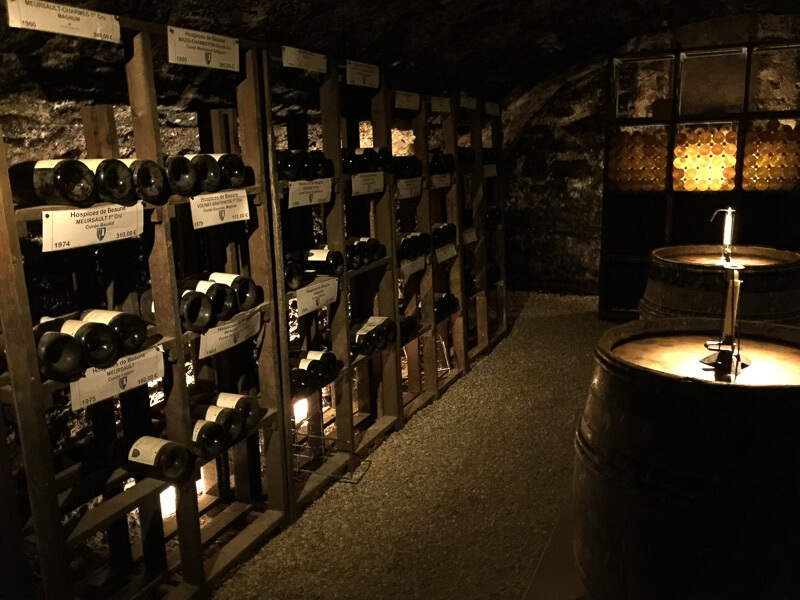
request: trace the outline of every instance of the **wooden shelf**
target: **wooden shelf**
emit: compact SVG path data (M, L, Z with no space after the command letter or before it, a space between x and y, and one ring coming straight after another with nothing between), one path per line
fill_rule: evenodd
M380 268L388 266L392 259L389 255L356 270L346 271L346 276L351 280L363 274L368 273Z

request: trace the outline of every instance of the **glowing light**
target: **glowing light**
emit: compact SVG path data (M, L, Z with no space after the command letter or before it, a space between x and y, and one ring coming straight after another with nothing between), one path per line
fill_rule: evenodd
M308 418L308 400L304 398L296 401L293 406L294 414L295 426L298 426Z
M733 220L733 210L729 207L725 213L725 218L723 240L723 246L732 246Z
M170 486L160 494L160 500L162 516L165 518L175 514L176 510L176 489L174 486Z

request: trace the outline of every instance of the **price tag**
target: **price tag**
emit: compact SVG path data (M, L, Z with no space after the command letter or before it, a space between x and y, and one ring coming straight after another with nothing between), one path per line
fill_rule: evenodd
M401 179L396 181L396 186L397 190L396 195L397 199L411 198L419 196L422 190L422 179L418 177L419 178Z
M460 106L469 110L475 110L477 107L477 99L469 96L462 93L460 96Z
M477 243L477 231L474 227L469 229L468 229L463 232L463 239L465 244L472 243Z
M451 113L451 99L444 97L437 97L433 96L430 100L431 104L431 108L432 112L447 113Z
M493 102L485 101L485 114L489 116L493 116L500 117L500 108L499 104Z
M70 384L71 401L73 410L84 408L101 401L115 396L125 391L139 387L164 376L164 355L155 346L141 352L123 357L112 366L104 369L89 367L82 377Z
M168 58L170 63L234 71L239 71L239 44L238 39L204 32L168 26Z
M289 182L289 196L288 207L293 208L310 205L327 203L331 200L332 190L332 178L323 178L321 179L306 181L295 181Z
M441 263L445 261L453 258L457 256L457 252L454 244L451 243L436 249L436 256L437 262Z
M430 184L432 189L445 188L451 186L451 173L444 173L442 174L436 174L430 176Z
M121 36L118 16L39 0L7 0L7 6L9 23L11 27L23 28L111 42L121 44Z
M236 315L230 319L210 329L200 337L199 358L203 359L233 347L249 339L258 334L261 328L262 312L257 308Z
M379 193L384 190L384 172L370 172L358 174L352 176L352 196L359 196Z
M43 231L43 252L48 252L107 243L141 236L143 229L143 206L140 202L133 206L127 207L114 204L103 204L84 209L43 211L42 215Z
M323 73L327 73L327 58L325 55L287 46L282 46L282 58L283 66L302 69L310 72Z
M193 197L190 204L194 230L239 221L247 221L250 217L247 195L245 189L236 189L200 195Z
M483 166L484 172L484 177L489 178L497 176L497 164L488 164Z
M379 67L371 64L356 61L346 60L346 84L378 89L380 82L380 71Z
M376 327L384 323L389 318L378 316L373 316L368 319L356 333L356 335L363 335L367 333Z
M400 261L400 269L404 278L407 279L413 274L424 270L426 263L426 256L422 255L412 259Z
M322 307L330 304L336 301L338 297L338 280L335 278L326 278L321 281L316 282L297 290L296 296L298 316L302 316L310 313Z
M399 109L416 110L420 108L421 99L420 94L410 92L396 91L395 94L395 107Z

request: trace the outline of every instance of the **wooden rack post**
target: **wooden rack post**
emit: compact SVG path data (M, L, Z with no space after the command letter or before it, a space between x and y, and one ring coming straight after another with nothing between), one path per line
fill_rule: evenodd
M493 232L487 232L490 239L487 251L494 260L494 264L500 269L500 279L496 284L493 291L495 295L496 324L489 341L489 348L493 347L507 332L506 270L505 257L504 215L505 211L505 191L503 174L499 164L497 164L497 173L492 179L492 192L491 197L487 197L487 203L500 211L500 219ZM495 155L499 157L503 148L503 136L502 113L498 107L498 114L489 116L484 110L491 132L491 147L495 151Z

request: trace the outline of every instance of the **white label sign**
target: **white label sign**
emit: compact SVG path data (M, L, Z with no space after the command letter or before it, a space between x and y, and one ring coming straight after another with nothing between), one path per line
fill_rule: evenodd
M420 106L421 100L420 94L410 92L396 91L395 94L395 107L399 109L418 110Z
M451 113L451 99L444 97L436 97L434 96L430 98L431 104L431 108L432 112L447 113Z
M357 174L352 176L352 196L358 196L379 193L384 190L384 176L383 172L370 172Z
M401 261L400 265L400 269L404 278L408 278L413 274L424 270L426 263L426 256L422 255L412 259Z
M310 205L326 203L331 200L332 190L332 182L331 178L324 178L308 181L293 181L289 182L289 196L288 207L293 208Z
M236 189L200 195L193 197L190 204L194 230L239 221L247 221L250 216L246 190L242 189Z
M384 323L388 318L379 316L373 316L368 319L356 333L356 335L363 335L367 333L376 327Z
M143 229L143 206L140 202L133 206L127 207L114 204L103 204L85 209L42 211L43 232L43 252L48 252L106 243L141 236Z
M317 282L297 290L296 296L298 316L302 316L310 313L322 307L330 304L336 301L338 297L338 280L335 278L327 278L322 281Z
M210 329L200 337L200 343L198 355L200 360L229 349L251 338L260 332L262 318L260 309L256 308L236 315L230 319Z
M457 256L457 252L454 244L451 243L436 249L436 258L439 263L446 261Z
M469 110L475 110L477 107L477 99L461 93L460 98L460 106Z
M346 60L346 84L372 88L378 88L380 83L380 71L378 66L362 62Z
M451 185L451 173L444 173L442 174L436 174L430 176L430 184L432 189L445 188Z
M495 116L500 117L500 108L499 104L493 102L485 101L485 111L486 115L491 116Z
M8 0L7 4L9 24L12 27L24 28L111 42L121 44L119 20L118 16L58 4L39 0Z
M239 71L239 46L238 39L209 33L169 26L168 31L168 57L170 63L235 71Z
M71 401L73 410L84 408L91 405L160 378L164 376L164 355L155 346L141 352L123 357L112 366L104 369L88 368L83 376L70 384Z
M464 243L473 243L477 242L477 231L474 227L469 229L468 229L463 232L463 237Z
M422 190L422 179L418 177L418 178L403 179L397 180L396 185L397 191L396 196L398 199L411 198L419 196Z
M325 55L287 46L282 46L282 61L284 67L289 67L303 69L310 72L323 73L327 73L327 59Z
M484 177L490 178L497 176L497 164L485 164L484 167Z

